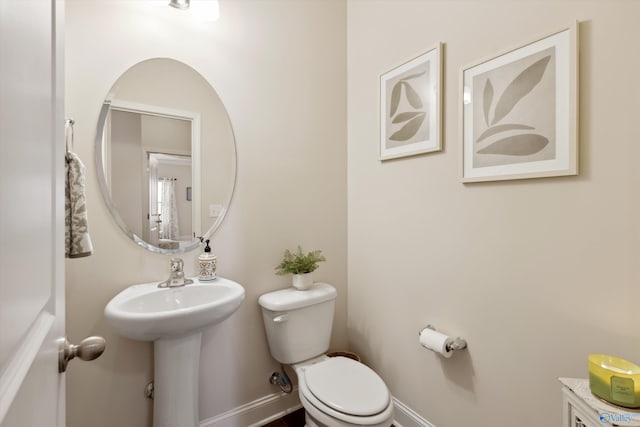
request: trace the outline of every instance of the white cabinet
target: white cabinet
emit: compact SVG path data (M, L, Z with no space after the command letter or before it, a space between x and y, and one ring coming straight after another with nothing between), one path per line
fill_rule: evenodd
M562 427L591 427L614 426L640 427L640 411L636 409L628 409L609 404L597 398L590 392L588 380L584 379L566 378L559 379L563 386L563 423Z

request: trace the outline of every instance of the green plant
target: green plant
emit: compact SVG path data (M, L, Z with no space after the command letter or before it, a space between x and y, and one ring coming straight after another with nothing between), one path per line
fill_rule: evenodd
M321 250L312 251L306 254L303 253L300 245L298 245L297 252L293 253L287 249L284 253L283 258L279 265L275 268L277 275L285 275L290 273L295 274L303 274L312 272L318 268L318 263L321 262L326 261L326 258L321 254Z

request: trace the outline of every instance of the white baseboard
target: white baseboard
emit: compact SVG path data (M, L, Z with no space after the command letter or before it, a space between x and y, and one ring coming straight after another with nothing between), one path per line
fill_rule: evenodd
M291 393L278 392L263 397L236 408L200 422L200 427L259 427L284 416L302 407L299 400L297 388L296 386Z
M216 416L200 422L200 427L260 427L303 407L299 402L297 387L289 394L281 392L268 395ZM394 397L393 399L395 416L394 423L395 427L435 427L435 426Z
M436 427L417 413L394 397L393 399L394 403L394 423L395 427Z

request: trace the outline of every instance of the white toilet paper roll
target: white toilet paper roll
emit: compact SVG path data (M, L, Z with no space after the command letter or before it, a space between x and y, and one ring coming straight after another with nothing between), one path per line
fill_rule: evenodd
M422 346L435 352L448 359L453 354L453 350L448 350L447 345L452 343L454 339L448 336L437 331L433 330L429 328L425 328L420 332L419 341Z

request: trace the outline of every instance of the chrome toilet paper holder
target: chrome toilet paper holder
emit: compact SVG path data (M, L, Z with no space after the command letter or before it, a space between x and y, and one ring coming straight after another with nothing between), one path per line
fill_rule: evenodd
M446 350L449 351L461 350L467 348L467 343L465 339L461 337L455 337L452 342L446 345ZM429 330L437 331L433 325L429 324L419 331L418 335L420 336L422 332L426 329L431 329Z

